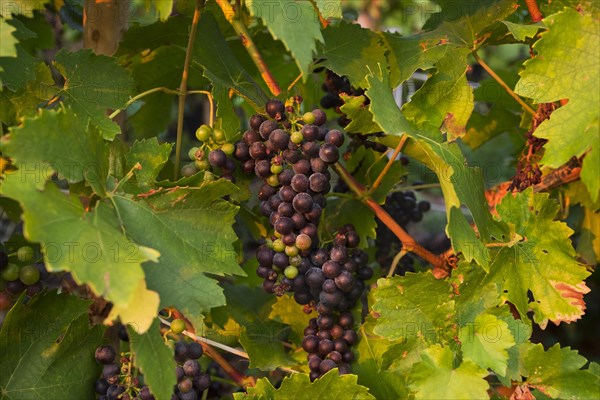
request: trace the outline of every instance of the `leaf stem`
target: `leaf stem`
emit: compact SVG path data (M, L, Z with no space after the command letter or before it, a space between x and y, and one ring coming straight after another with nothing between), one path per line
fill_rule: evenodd
M164 87L157 87L150 89L140 93L127 101L124 107L116 110L109 115L110 120L114 118L121 112L137 101L146 96L152 94L156 92L163 92L168 94L177 95L180 93L176 90L174 90Z
M341 164L337 163L333 166L335 170L348 186L358 197L365 204L373 211L380 221L388 227L397 237L401 242L404 249L408 252L412 252L431 264L433 267L433 273L438 279L447 276L449 272L446 263L445 258L441 256L437 256L421 246L391 217L376 201L369 197L365 187L357 181L354 178Z
M270 71L258 49L254 43L243 22L235 17L236 13L228 0L216 0L227 20L232 26L241 39L243 45L246 49L260 73L264 81L273 95L278 96L282 92L278 83Z
M414 185L399 187L395 189L391 190L391 192L401 192L411 190L417 190L435 188L439 188L441 185L438 183L431 183L427 184L422 184Z
M536 23L541 21L543 18L543 16L537 4L537 0L525 0L525 2L529 11L531 18L532 22Z
M186 92L188 95L195 94L202 94L206 95L209 103L209 126L212 128L214 124L214 100L211 92L203 90L191 90Z
M371 186L368 193L373 193L377 189L381 183L383 179L390 169L408 138L408 137L405 133L401 138L398 145L389 159L385 167L380 173L373 184Z
M194 43L197 32L198 25L202 9L202 3L198 0L197 0L193 16L192 23L188 40L181 81L178 94L179 98L178 106L177 127L176 148L174 174L174 181L178 178L181 160L181 152L183 133L183 123L187 90L187 84Z
M482 60L474 50L472 54L475 59L481 66L483 68L505 89L507 93L517 101L522 107L522 108L533 116L537 113L526 103L505 83L491 68L491 67Z
M393 276L397 267L397 266L402 258L403 257L408 253L403 247L396 255L393 260L387 275L388 278Z

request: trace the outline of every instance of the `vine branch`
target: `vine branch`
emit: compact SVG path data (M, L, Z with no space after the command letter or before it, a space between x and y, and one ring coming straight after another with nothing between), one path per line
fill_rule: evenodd
M375 191L381 183L386 174L387 174L408 138L408 137L405 133L401 138L398 145L389 159L385 167L380 173L368 191L371 193Z
M379 220L387 226L397 237L401 242L404 249L417 255L426 261L433 265L433 273L438 279L446 277L449 272L445 258L434 254L421 246L374 200L369 197L367 191L364 186L354 179L354 178L341 164L336 163L334 167L335 170L348 186L358 197L366 205L375 213Z
M475 59L481 66L481 67L485 69L488 74L500 84L510 96L514 98L522 107L522 108L533 116L537 113L526 103L493 71L493 69L482 60L474 50L472 54Z
M543 18L543 16L537 4L537 0L525 0L527 7L531 17L532 22L536 23L541 21Z
M246 49L260 73L264 81L273 95L278 96L282 92L277 81L270 71L258 49L254 43L243 22L235 17L235 11L228 0L216 0L227 20L232 26L241 39L243 45Z
M178 178L181 160L181 152L183 133L183 123L187 90L187 84L194 43L197 32L198 25L202 9L202 4L197 1L195 7L187 46L182 75L178 96L179 96L178 107L177 128L176 149L174 175L174 181Z

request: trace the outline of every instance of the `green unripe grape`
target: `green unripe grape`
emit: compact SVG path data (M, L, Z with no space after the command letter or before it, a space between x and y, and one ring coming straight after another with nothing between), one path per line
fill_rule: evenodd
M196 156L195 155L198 149L198 147L193 147L189 149L188 154L188 158L191 160L196 160Z
M172 332L178 334L182 333L185 329L186 328L186 324L184 320L182 319L174 319L172 322L170 327Z
M278 178L277 175L272 175L267 178L267 184L268 184L273 187L277 187L279 184Z
M216 142L218 143L222 143L226 141L226 138L225 131L219 128L213 130L213 136Z
M273 241L273 250L277 252L282 252L284 251L286 247L284 243L283 243L281 239L275 239L277 240Z
M281 238L282 236L279 232L275 231L274 230L273 236L275 236L277 238Z
M231 155L234 153L235 149L235 148L234 144L230 143L226 143L221 146L221 150L227 155Z
M213 181L217 178L216 177L211 171L205 171L204 177L204 181L208 182Z
M20 269L19 274L19 278L21 282L27 285L32 285L39 281L40 277L40 272L35 266L31 265L26 265Z
M14 281L18 279L19 277L19 266L15 264L11 263L9 263L4 270L1 275L4 280L9 281Z
M269 248L273 249L273 240L269 238L266 239L266 244Z
M293 257L298 255L299 254L299 250L295 245L293 246L286 246L285 248L285 252L289 257Z
M304 139L303 134L299 131L297 131L292 133L290 139L293 143L298 144L300 144Z
M193 163L191 163L182 167L181 172L183 177L189 177L193 175L198 172L198 171Z
M291 266L286 267L284 271L284 275L289 279L293 279L297 277L298 275L298 270L295 266L289 265Z
M200 141L202 142L206 142L210 139L212 131L211 127L207 125L201 125L196 131L196 138Z
M316 120L316 118L312 112L307 112L302 116L302 120L307 124L314 124L314 123Z
M32 248L28 246L21 246L17 251L17 258L22 262L28 262L32 260L34 256L34 252Z
M196 160L194 164L196 168L200 171L204 171L210 169L210 165L208 161L206 160Z
M272 173L276 175L282 172L283 170L283 166L279 164L272 164L270 169Z
M288 258L289 259L290 265L297 267L301 264L302 260L302 257L299 255Z

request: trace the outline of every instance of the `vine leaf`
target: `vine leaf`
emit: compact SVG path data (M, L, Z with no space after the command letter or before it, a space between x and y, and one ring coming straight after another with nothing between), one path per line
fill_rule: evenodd
M63 76L66 81L61 92L64 96L64 102L72 107L73 111L81 117L88 117L96 125L105 139L112 140L121 132L119 126L105 115L106 110L123 108L136 84L126 70L118 65L115 58L95 54L90 50L82 50L71 53L62 50L56 54L54 65Z
M509 21L502 21L510 33L516 40L520 41L524 41L528 38L534 38L537 33L539 29L544 27L540 24L520 24Z
M557 343L545 352L542 345L529 343L524 345L526 349L522 359L523 375L527 377L526 384L553 398L567 398L590 399L599 397L598 387L599 382L598 375L591 370L592 366L587 370L580 369L588 362L584 357L568 347L562 348Z
M200 323L203 318L202 313L226 303L223 291L216 280L205 274L210 274L218 276L233 275L246 275L237 263L236 254L232 245L236 238L232 225L238 208L220 198L236 190L228 181L221 180L193 188L175 188L141 195L136 198L129 195L115 195L114 200L117 210L128 236L140 244L156 248L161 254L158 264L143 264L148 286L160 294L161 307L175 307L183 313L194 323Z
M414 365L409 374L409 389L415 393L415 399L479 399L488 398L487 390L489 386L488 382L484 379L488 374L488 372L469 361L464 360L456 369L454 365L454 355L450 348L434 345L424 350L422 354L422 361Z
M321 32L318 12L309 1L295 2L291 3L285 0L247 0L245 4L251 15L255 17L260 18L271 34L274 39L281 41L294 57L295 61L305 80L307 79L310 72L309 68L317 48L317 42L323 43L324 39Z
M555 323L576 321L584 314L585 306L582 296L590 291L583 280L590 274L583 265L579 264L574 258L576 254L569 238L574 232L564 223L554 220L560 206L546 194L533 194L533 189L529 189L514 196L506 196L497 208L498 213L502 220L514 225L517 234L525 238L509 247L501 248L490 266L490 274L486 277L485 282L498 282L502 291L506 291L506 298L514 304L522 317L526 319L530 307L534 312L534 321L544 329L549 319ZM531 291L534 300L528 304L528 291Z
M0 193L18 201L23 209L24 235L29 241L41 243L45 264L50 271L70 271L78 284L87 284L97 296L101 296L112 302L115 308L122 311L130 311L121 319L125 323L132 323L142 331L148 328L157 311L158 299L142 302L135 296L141 296L147 300L157 294L147 291L141 263L145 261L156 261L159 255L155 250L137 245L126 238L118 228L117 217L106 215L100 208L87 213L78 198L63 194L54 183L48 182L44 185L45 180L38 175L27 175L27 171L19 169L16 173L5 176L4 181L0 188Z
M0 18L0 57L17 57L17 52L16 45L18 44L18 40L14 34L17 29L13 26L6 22L5 18Z
M515 345L515 341L507 323L501 320L497 317L491 314L483 313L476 318L473 324L468 324L462 328L459 333L459 339L461 343L461 347L465 360L471 361L483 369L490 369L505 377L508 363L508 349Z
M308 326L311 316L303 312L302 307L295 302L293 296L289 295L284 295L277 298L275 302L271 307L271 311L269 315L269 319L283 323L290 326L300 340L304 337L303 331Z
M364 95L356 96L351 96L344 93L340 93L340 96L345 103L339 109L352 121L343 129L347 132L366 134L380 132L383 130L373 121L373 117L370 111L364 104L366 98Z
M255 387L247 387L247 393L235 393L233 398L237 400L252 399L268 399L272 400L295 399L307 399L316 400L335 399L340 398L354 400L366 400L375 399L368 391L366 387L357 384L357 376L349 374L340 376L337 369L333 369L315 381L311 383L308 374L299 373L293 374L283 379L280 387L276 389L267 378L262 378L258 380Z
M67 398L80 399L93 397L93 384L100 371L100 367L95 361L93 355L95 347L101 344L104 328L98 325L90 327L87 310L91 302L79 299L74 296L52 292L46 292L34 297L25 304L25 296L21 296L17 302L8 313L0 331L0 372L0 393L3 399L30 399L34 400ZM77 368L73 368L73 361L77 359Z
M454 312L454 302L451 298L451 288L447 281L436 279L430 271L426 273L408 273L404 276L397 276L390 278L382 278L377 281L377 287L373 292L374 301L372 309L377 319L374 333L390 340L408 339L418 337L426 341L439 340L438 332L444 331L444 327L451 323L450 319ZM406 321L403 325L399 326L398 321Z
M127 167L129 169L133 168L136 163L140 162L141 168L133 171L140 186L148 186L152 185L163 167L167 162L171 153L172 144L168 143L159 144L156 138L144 139L134 142L126 155Z
M367 29L361 28L360 25L343 22L335 26L331 25L326 28L323 33L325 42L319 56L326 59L321 64L341 76L345 74L354 86L366 88L368 84L364 77L370 74L370 70L378 68L378 65L383 65L387 67L387 61L385 55L386 49L382 46L380 38L373 32Z
M525 69L520 73L521 77L516 87L516 93L530 98L539 103L554 102L563 99L569 99L568 103L553 112L550 118L542 123L535 131L536 136L548 140L541 163L550 167L556 168L566 163L573 156L579 157L588 152L583 162L581 178L588 188L593 201L599 198L600 190L600 149L598 145L600 138L600 131L597 111L600 107L600 92L589 88L597 88L600 84L598 72L600 68L600 23L590 15L583 15L572 9L571 8L545 18L543 23L550 28L534 45L537 56L525 62ZM573 80L570 75L574 69L578 71L578 79ZM572 60L568 64L563 60Z
M425 81L424 85L411 97L411 101L403 106L403 113L407 119L413 121L418 128L431 130L438 129L448 133L448 140L451 141L466 134L466 126L474 107L473 92L466 79L467 60L470 50L466 48L456 49L456 50L442 58L435 65L436 73Z
M327 0L311 0L317 7L319 11L321 17L326 21L333 18L337 19L342 18L342 11L341 0L333 0L335 1Z
M204 76L210 80L216 90L226 93L230 87L234 92L248 101L255 110L262 109L268 98L263 89L242 66L233 53L220 31L214 16L203 13L198 28L198 38L195 42L192 65L196 64L204 68ZM217 106L226 107L229 105L225 104Z
M85 180L99 196L106 196L106 179L108 175L108 148L100 135L96 130L89 127L87 119L76 116L70 108L58 111L42 110L35 118L27 119L21 126L11 129L10 138L3 143L2 150L8 154L25 174L29 173L38 174L38 179L46 168L56 171L60 179L65 179L70 183L76 183ZM38 140L42 136L44 140Z
M274 370L280 367L286 367L298 365L296 361L292 359L283 346L282 341L285 337L289 328L282 324L276 323L272 321L262 322L257 321L243 329L240 334L239 338L239 342L247 352L249 357L250 362L249 367L267 371Z
M173 392L173 387L178 382L175 374L176 366L173 356L173 350L164 342L160 333L160 324L158 319L154 319L151 327L145 333L141 334L137 333L132 327L128 327L128 332L130 340L131 350L135 355L134 361L136 366L141 369L144 376L144 381L149 387L152 393L158 398L169 398Z

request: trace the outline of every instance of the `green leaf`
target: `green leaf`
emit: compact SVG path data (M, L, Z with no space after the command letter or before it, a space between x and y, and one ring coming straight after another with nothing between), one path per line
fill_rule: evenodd
M490 314L481 314L476 318L474 323L461 328L459 334L464 360L468 360L473 362L480 367L484 369L490 368L502 376L506 375L508 360L508 349L515 345L515 341L509 328L507 323Z
M479 399L488 398L487 390L489 386L488 382L484 379L488 374L486 370L480 368L470 361L464 361L455 369L454 364L454 355L448 347L442 347L437 344L426 349L422 354L422 361L414 365L409 375L409 387L414 393L415 399Z
M0 15L8 19L9 19L15 15L24 15L28 17L33 17L36 10L43 10L45 4L51 2L48 0L11 0L10 2L8 1L4 2L0 8Z
M312 2L316 4L320 14L323 19L328 20L333 18L337 19L342 18L342 11L341 0L312 0Z
M77 116L69 109L55 111L49 110L42 110L34 119L26 119L21 126L11 129L10 139L2 146L2 150L12 157L16 165L26 174L30 171L34 174L41 174L47 168L56 171L60 179L65 179L70 183L85 181L100 196L106 196L105 182L108 175L108 148L101 136L96 130L88 126L88 121Z
M5 90L2 95L6 95L5 99L10 102L14 112L14 118L21 119L24 117L35 117L38 112L38 108L47 103L58 91L54 82L50 68L43 63L38 63L34 68L34 77L23 84L15 94Z
M556 168L569 161L572 156L580 156L589 151L584 160L581 176L589 191L593 200L598 199L600 191L600 160L598 144L600 139L600 130L597 110L600 109L600 91L590 89L600 86L598 71L600 68L600 23L590 15L583 15L572 9L565 9L564 11L545 18L544 23L549 29L533 47L537 55L524 63L525 69L520 73L521 77L515 89L516 93L531 98L537 103L554 102L563 99L569 99L568 103L554 111L549 119L545 120L535 131L535 136L548 140L541 163L550 167ZM579 72L578 79L572 79L570 75L574 69ZM572 61L565 64L565 60Z
M323 32L325 43L319 55L325 59L321 64L341 76L346 75L354 86L367 88L368 84L365 78L371 71L379 68L379 66L387 67L387 61L385 57L385 48L380 44L380 39L375 33L356 24L343 22L338 25L330 25Z
M368 389L357 384L357 376L350 374L339 376L336 368L311 383L307 374L299 373L293 374L283 379L279 388L277 390L266 377L258 380L255 387L247 387L247 393L234 393L234 399L239 400L249 399L272 400L294 399L295 400L314 400L337 399L360 400L375 399L368 391Z
M377 281L377 288L372 291L374 302L371 309L376 313L377 321L373 332L389 340L407 339L417 337L426 341L440 341L440 335L453 335L446 330L454 313L454 303L451 299L451 288L447 281L436 279L430 271L426 273L408 273L404 276L397 276L390 278L382 278Z
M12 91L18 91L23 88L28 81L36 80L36 68L38 64L38 60L34 57L33 57L19 45L16 45L17 57L4 57L0 58L0 82Z
M90 302L71 296L54 292L47 292L34 297L25 304L25 296L21 297L8 313L0 331L0 372L0 394L3 399L55 399L64 398L81 399L93 397L93 384L96 379L100 369L93 356L94 348L102 343L103 327L99 326L90 327L87 312ZM78 368L72 368L76 362Z
M135 354L134 362L144 375L144 383L148 385L152 393L159 399L168 398L173 394L173 386L178 382L175 374L176 366L173 356L173 351L164 341L160 332L160 323L158 319L154 319L151 327L143 334L138 334L135 329L128 327L128 332L130 340L131 351Z
M145 286L144 275L141 265L143 261L156 260L158 253L151 249L139 246L128 240L118 228L118 221L116 217L110 217L98 209L92 212L86 212L77 197L63 194L54 183L49 182L44 185L45 179L38 174L29 174L24 170L19 170L6 177L0 188L0 193L18 201L23 209L24 235L29 241L41 243L46 267L51 271L70 271L77 283L87 284L96 295L101 296L114 303L114 307L120 310L148 310L155 315L158 307L158 298L141 303L136 296L141 294L152 299ZM147 318L147 314L128 313L123 322L136 324L142 331L148 328L152 320Z
M411 97L411 101L403 106L403 113L407 119L413 121L418 128L429 130L440 130L448 133L448 141L452 141L465 135L466 125L471 115L474 106L472 90L467 81L465 74L468 68L467 60L470 50L465 48L456 50L439 60L435 65L436 73L426 81L422 87Z
M364 95L358 96L350 96L340 92L340 96L345 103L339 109L352 121L343 129L347 132L365 134L381 132L381 128L373 120L373 116L369 110L364 104L366 99Z
M143 139L139 141L135 141L126 155L127 167L129 169L133 168L136 163L140 162L141 168L133 171L140 186L148 186L152 185L162 168L169 159L171 152L172 144L168 143L159 144L155 137L150 139Z
M569 347L561 348L558 343L546 351L540 343L536 345L530 345L527 353L523 355L522 361L528 386L533 387L553 398L570 399L588 399L597 398L599 393L598 389L599 383L598 375L589 370L580 369L587 363L587 360Z
M237 94L247 100L254 109L263 109L265 104L269 99L263 90L241 65L232 52L220 31L216 21L212 15L203 14L199 23L198 32L198 38L193 53L193 63L201 66L205 69L203 75L210 80L217 90L226 92L230 88Z
M4 18L0 17L0 57L17 57L17 51L16 46L19 41L14 35L16 31L15 27L7 23Z
M262 20L274 39L282 41L285 46L292 54L299 69L306 80L310 72L309 68L317 48L316 42L323 43L318 14L314 7L309 1L295 2L291 3L285 0L247 0L245 4L251 15Z
M172 0L162 0L153 2L149 0L145 0L147 4L153 4L156 9L157 14L161 21L164 21L168 19L173 9L174 1Z
M494 138L505 132L515 136L519 133L519 123L520 119L518 115L508 110L504 107L499 107L495 105L485 114L474 111L467 124L466 133L462 140L466 144L473 150L478 148Z
M92 123L97 126L105 139L112 140L120 131L119 126L105 115L106 110L122 108L128 99L134 87L134 82L127 71L116 64L116 59L101 55L96 55L90 50L82 50L72 53L62 50L56 55L54 64L65 79L65 84L61 92L64 97L64 102L72 107L73 111L83 117L89 117Z
M386 363L385 355L392 349L395 343L384 339L374 334L373 329L376 323L371 317L367 317L365 322L357 333L359 333L360 340L353 350L355 354L355 360L352 364L352 370L358 377L358 383L369 388L369 391L378 399L398 399L407 397L407 391L404 377L395 370L388 370L389 363ZM394 354L394 359L399 359L403 357Z
M200 323L203 318L202 313L225 303L223 292L217 281L205 274L220 276L231 275L244 275L236 260L236 254L232 244L237 239L232 228L237 208L220 198L234 191L234 186L226 181L220 180L192 188L174 188L155 194L136 198L126 195L115 195L114 200L116 208L127 233L137 243L155 248L162 253L158 264L144 264L144 269L149 288L159 292L161 299L161 307L175 307L183 313L194 323Z
M256 368L265 371L274 370L281 367L293 366L297 364L285 350L282 342L285 338L287 332L289 328L282 324L271 321L256 322L242 330L239 338L239 342L248 354L250 362L249 368Z
M459 208L453 207L450 211L450 215L447 230L448 235L452 241L452 246L456 253L462 253L466 261L476 261L487 273L489 270L489 265L490 255L489 250L478 238L475 232L469 224Z
M534 38L540 28L543 28L543 26L536 24L529 25L523 24L519 24L508 21L502 21L502 22L513 36L513 37L519 41L525 41L526 38Z
M583 280L590 274L585 267L575 260L575 252L569 238L573 232L564 222L554 221L560 206L546 194L534 194L531 188L514 196L506 196L497 208L498 213L502 220L515 226L515 231L525 239L500 249L490 267L490 273L485 280L499 283L500 289L506 291L506 298L515 305L522 318L526 318L530 307L534 312L534 321L544 328L549 320L557 324L563 321L569 323L577 320L584 314L585 306L583 295L590 291ZM528 291L532 293L534 301L529 304Z
M300 341L304 336L303 331L308 326L311 316L303 312L302 307L295 302L294 298L290 295L284 295L276 298L276 302L271 307L271 311L268 318L290 326L296 334Z

